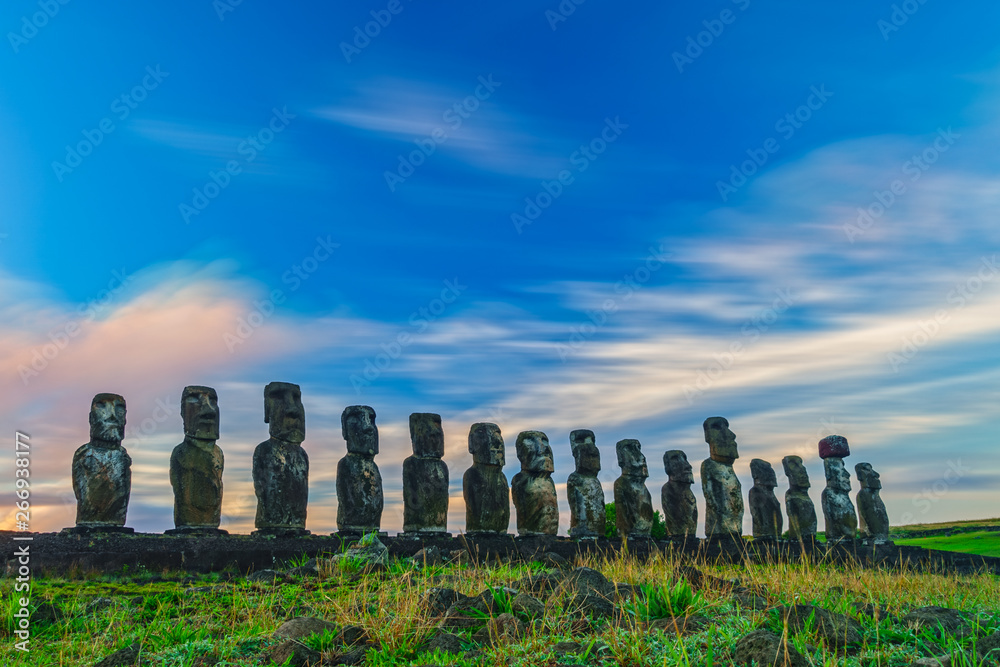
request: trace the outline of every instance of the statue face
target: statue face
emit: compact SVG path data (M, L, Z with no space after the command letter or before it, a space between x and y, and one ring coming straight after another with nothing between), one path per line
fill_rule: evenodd
M596 476L601 469L600 452L596 446L594 433L589 430L573 430L570 435L571 446L576 466L576 473L587 476Z
M694 482L692 467L688 461L685 453L680 450L670 450L665 453L663 458L665 470L667 472L670 482L686 484L693 484Z
M738 457L736 438L734 433L730 430L728 421L721 417L712 417L705 420L703 425L706 442L710 445L710 457L715 461L731 465Z
M827 484L828 488L839 491L846 492L850 492L850 476L843 463L842 459L836 458L829 458L824 460L824 465Z
M371 456L378 454L378 432L375 423L375 410L369 406L349 406L342 412L342 433L347 443L348 452Z
M621 467L623 476L636 480L645 480L648 476L647 461L641 452L639 440L629 439L620 441L616 445L619 466Z
M769 462L759 459L752 459L750 465L752 477L755 485L766 488L775 488L777 484L775 472Z
M103 393L95 396L92 402L89 418L90 428L90 437L92 441L120 443L124 436L124 429L126 422L126 405L123 397L116 394Z
M516 441L516 450L517 456L525 472L548 473L554 472L553 455L547 436L539 431L526 431L520 433Z
M203 440L217 440L219 436L219 428L220 414L217 401L217 393L213 388L198 386L188 386L183 390L181 404L181 413L184 425L185 436Z
M810 488L810 484L807 471L800 457L796 456L785 456L782 462L785 474L788 478L790 487L795 488L806 489Z
M874 490L881 489L880 476L872 467L869 463L858 463L855 468L856 472L861 488L866 488Z
M444 455L444 438L440 415L432 413L412 413L409 419L409 423L412 451L417 457L440 458Z
M474 463L482 465L492 465L501 466L505 465L505 448L499 427L492 423L476 423L471 426L469 438L469 450L473 457Z
M294 384L281 382L271 382L264 389L265 405L265 423L269 423L269 433L272 438L293 443L300 443L304 441L305 433L305 425L304 408L301 401L301 391L299 386Z

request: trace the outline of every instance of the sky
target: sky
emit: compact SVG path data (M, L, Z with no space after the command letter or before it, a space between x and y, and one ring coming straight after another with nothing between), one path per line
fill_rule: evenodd
M0 12L0 370L4 387L0 415L10 447L0 462L1 528L14 528L14 432L31 436L31 530L58 531L76 520L70 465L74 450L89 440L88 409L96 392L122 393L128 405L125 445L134 463L128 525L147 533L173 528L168 456L183 437L178 401L185 385L209 385L218 390L225 458L223 528L240 534L253 530L252 451L267 436L262 389L270 380L301 384L311 467L307 528L319 534L336 530L335 464L347 453L338 418L347 405L371 405L377 412L387 531L402 529L402 459L409 455L408 414L433 411L442 415L451 480L449 530L464 530L461 475L471 464L466 438L473 422L497 422L507 443L507 478L519 470L513 443L521 430L542 430L551 439L564 535L570 523L564 483L573 469L569 431L592 428L602 455L601 481L611 501L619 439L638 438L649 463L648 485L658 510L665 450L682 449L694 466L700 518L705 517L697 469L708 454L701 423L710 416L728 417L741 451L735 469L747 493L753 457L774 463L784 495L783 455L803 456L818 508L824 480L816 442L835 433L850 441L849 470L864 460L880 472L891 524L1000 516L1000 301L999 226L1000 50L995 36L1000 4L981 1L790 3L738 0L686 3L529 0L467 5L401 0L284 5L234 0L100 6L66 0L11 0Z

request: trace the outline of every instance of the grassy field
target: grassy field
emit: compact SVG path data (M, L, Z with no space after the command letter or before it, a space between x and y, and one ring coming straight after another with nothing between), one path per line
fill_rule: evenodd
M986 528L1000 528L1000 519L987 519L985 520L957 521L932 524L916 524L892 528L892 538L896 544L989 556L1000 557L1000 530L982 530ZM924 536L914 536L913 535L932 531L936 534Z

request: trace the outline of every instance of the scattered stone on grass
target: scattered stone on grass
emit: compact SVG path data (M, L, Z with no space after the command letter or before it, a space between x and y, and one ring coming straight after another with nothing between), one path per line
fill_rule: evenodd
M562 577L556 574L543 573L539 574L530 574L512 584L512 588L525 592L536 594L542 594L551 592L557 588L562 583Z
M279 583L284 581L284 575L272 569L263 569L253 572L247 576L247 581L251 582L269 584Z
M190 587L184 590L185 594L189 594L210 592L213 590L213 586L199 586L195 587Z
M561 570L570 569L572 566L570 562L562 556L554 552L544 552L541 557L540 562L547 567Z
M446 614L450 607L460 600L469 599L468 596L459 593L453 589L441 587L433 587L424 593L421 604L424 610L431 616L441 616Z
M806 667L810 664L805 657L779 635L768 630L762 629L752 632L737 640L732 652L733 661L738 665L754 665L758 667Z
M93 667L124 667L134 665L139 661L140 645L136 643L112 653L93 665Z
M113 601L111 598L103 597L99 597L94 599L86 606L85 611L88 614L95 614L109 608L113 605Z
M964 613L958 610L935 606L926 606L912 610L900 619L905 624L913 629L920 630L928 629L936 632L938 636L949 635L965 636L972 630Z
M888 607L884 605L877 605L873 603L854 602L852 606L856 611L858 615L871 618L877 622L882 622L887 621L893 623L898 622L898 619L890 612Z
M293 639L301 639L316 634L321 634L328 629L331 632L337 632L337 626L323 619L314 617L298 617L285 622L275 630L274 636L278 638Z
M417 551L412 558L415 563L421 566L430 566L443 564L445 559L441 549L435 546L428 546Z
M566 613L572 616L595 618L606 618L614 616L616 611L614 606L608 597L596 592L586 592L584 593L578 593L567 601L565 609Z
M64 617L62 609L53 603L41 603L31 615L31 623L50 623L58 621Z
M809 605L801 604L779 608L781 619L786 622L791 632L802 632L809 624L819 637L825 641L828 645L839 648L857 645L861 643L861 625L855 620L845 615L829 611L820 607Z
M515 613L522 614L531 620L543 618L545 611L545 605L538 599L524 592L519 592L513 599L511 603L512 611Z
M440 632L431 637L428 641L423 644L421 648L422 651L431 652L438 650L442 652L453 654L461 654L464 650L462 644L463 639L458 635L446 632Z
M767 598L761 595L756 594L752 590L741 587L734 591L731 598L734 604L740 607L756 611L765 610L769 604Z
M377 534L373 532L365 534L358 542L352 544L343 554L337 554L332 558L336 562L346 562L368 566L381 566L386 567L388 563L388 549L378 538Z
M493 611L492 606L482 598L478 597L460 599L450 606L439 625L442 629L451 630L461 630L478 628L484 624Z
M473 635L473 640L484 645L493 645L518 640L526 634L525 624L511 614L504 613L488 621L485 626Z
M982 638L977 641L976 648L977 653L983 660L985 664L995 665L1000 663L1000 631Z
M321 664L321 654L296 640L287 640L264 654L264 664L283 665L290 667L315 667Z
M344 646L351 648L359 646L368 646L373 643L366 630L360 626L354 625L348 625L343 628L337 638L337 643Z
M710 619L702 616L687 616L683 617L669 617L656 619L649 622L646 625L647 630L682 636L693 634L706 629L711 625Z

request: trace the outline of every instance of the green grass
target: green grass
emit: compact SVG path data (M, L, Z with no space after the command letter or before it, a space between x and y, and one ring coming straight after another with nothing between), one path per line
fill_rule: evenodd
M900 545L959 552L987 556L1000 557L1000 532L986 531L973 531L950 535L934 536L915 538L894 539L895 544Z

